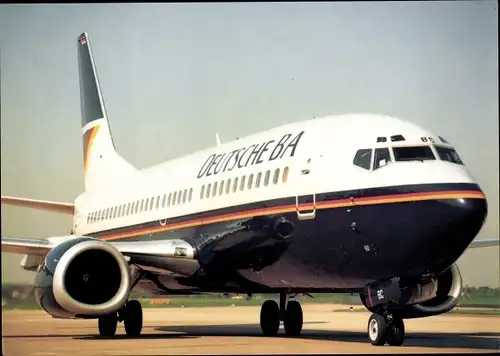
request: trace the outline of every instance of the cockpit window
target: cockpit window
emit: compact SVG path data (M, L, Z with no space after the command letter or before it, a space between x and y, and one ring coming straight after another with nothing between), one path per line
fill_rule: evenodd
M435 157L430 146L416 146L414 147L393 147L394 155L396 161L412 161L419 160L417 161L431 160L435 160Z
M355 156L353 160L353 164L365 169L370 170L371 164L372 153L372 149L361 149L357 151Z
M386 165L391 162L391 158L389 149L387 148L376 148L375 151L374 170L382 167Z
M460 158L457 153L454 149L440 146L435 146L436 149L441 160L463 165L463 161Z

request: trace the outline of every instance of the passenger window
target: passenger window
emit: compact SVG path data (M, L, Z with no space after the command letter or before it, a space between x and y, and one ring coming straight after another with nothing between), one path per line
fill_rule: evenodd
M186 188L183 192L183 197L182 199L183 203L186 203L187 195L187 190Z
M238 177L236 177L235 179L234 177L233 186L233 193L236 192L238 184Z
M264 182L264 186L267 186L269 184L270 174L270 170L267 170L265 175Z
M371 167L372 149L361 149L357 151L353 160L353 164L360 167L365 169L370 170ZM385 150L389 151L387 150L389 149L385 148L381 150ZM376 150L380 150L382 149L378 149Z
M179 191L178 194L177 200L177 204L180 204L182 199L182 191Z
M160 205L160 196L157 196L156 199L156 204L155 208L158 209L159 209Z
M283 171L282 182L282 183L286 183L288 177L289 171L289 167L285 167Z
M130 206L131 206L130 202L128 203L127 204L126 215L128 216L130 213Z
M217 193L217 190L218 182L215 182L213 188L212 193L212 197L215 197Z
M219 187L219 196L223 194L224 186L224 181L221 181Z
M200 199L203 199L204 195L205 186L203 184L200 191Z
M161 204L162 208L165 208L166 204L166 200L167 196L168 195L164 194L162 199L162 203Z
M253 176L253 172L252 174L250 174L248 181L247 187L248 189L252 189Z
M121 204L118 209L118 217L121 217L122 213L123 206Z
M116 217L117 209L116 205L114 208L113 206L112 213L112 218L115 219Z
M144 199L143 198L140 202L140 205L139 212L142 212L144 209Z
M393 147L394 156L396 161L414 161L435 160L435 157L430 146L416 146L412 147Z
M136 203L135 210L136 215L137 214L139 210L139 201L137 201Z
M172 202L172 206L175 206L176 202L177 192L175 192L173 193Z
M207 198L209 198L210 194L211 184L210 182L207 186L206 197Z
M229 194L230 190L231 183L231 179L230 178L227 180L226 187L226 194Z
M191 202L192 198L193 188L190 188L189 190L188 201Z
M111 210L110 208L106 208L106 220L110 219L111 215Z
M149 210L153 210L154 205L155 197L151 197L150 199L150 203Z
M171 191L168 195L167 206L169 207L171 204L172 195Z
M258 188L259 188L262 174L260 171L257 175L255 187Z
M374 154L375 158L374 165L374 170L384 166L391 162L391 158L390 153L388 148L376 148Z
M273 180L273 184L277 184L278 183L280 170L281 169L277 168L274 173Z
M245 177L245 175L243 176L242 177L240 184L240 191L243 191L245 186L246 175Z

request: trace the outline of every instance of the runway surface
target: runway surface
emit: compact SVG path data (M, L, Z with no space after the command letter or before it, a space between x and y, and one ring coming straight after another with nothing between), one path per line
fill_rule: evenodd
M132 340L124 335L123 323L119 325L115 339L102 339L97 336L97 320L69 320L53 319L42 311L7 311L3 313L3 356L38 355L111 355L230 354L354 353L411 353L430 352L435 353L448 352L500 352L500 316L445 315L405 321L407 334L404 345L400 347L373 347L367 341L366 330L369 312L348 312L346 306L304 304L304 330L299 338L287 338L282 327L278 338L261 337L259 322L260 307L175 308L144 308L144 322L143 335Z

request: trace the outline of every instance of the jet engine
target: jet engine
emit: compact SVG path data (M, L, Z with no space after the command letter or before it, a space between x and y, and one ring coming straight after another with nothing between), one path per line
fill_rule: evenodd
M433 279L425 283L412 283L399 279L396 281L388 281L367 287L368 293L360 294L362 302L367 309L374 312L382 306L386 307L391 311L396 313L401 317L405 319L427 317L446 313L454 308L458 303L462 289L462 279L458 266L454 264L445 271ZM372 302L377 299L377 295L369 294L372 290L380 296L384 295L385 302Z
M425 317L442 314L450 311L458 304L462 289L462 280L459 268L456 264L454 264L444 272L438 276L434 283L438 284L437 285L436 295L432 299L409 306L402 310L402 317L407 319Z
M131 286L131 277L128 263L123 255L112 245L106 242L90 238L80 237L62 243L51 250L39 266L35 280L35 296L39 305L52 316L62 318L94 318L117 311L124 306L128 298Z

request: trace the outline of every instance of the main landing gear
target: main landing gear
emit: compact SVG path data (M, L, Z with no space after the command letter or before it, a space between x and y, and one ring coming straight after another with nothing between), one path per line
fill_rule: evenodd
M115 335L118 321L123 321L127 336L139 336L142 330L143 322L142 306L138 300L131 300L117 313L113 313L103 316L98 319L98 326L100 335L104 337L111 337Z
M261 308L260 321L261 330L265 336L276 336L278 332L281 320L283 322L285 331L288 336L299 336L302 330L303 322L303 314L301 306L299 302L294 300L288 302L288 295L285 293L281 293L279 306L275 300L268 300L264 302Z
M405 335L405 329L403 319L388 313L381 314L375 313L370 316L368 323L368 335L370 343L377 346L383 345L387 342L391 346L401 346L403 343Z

